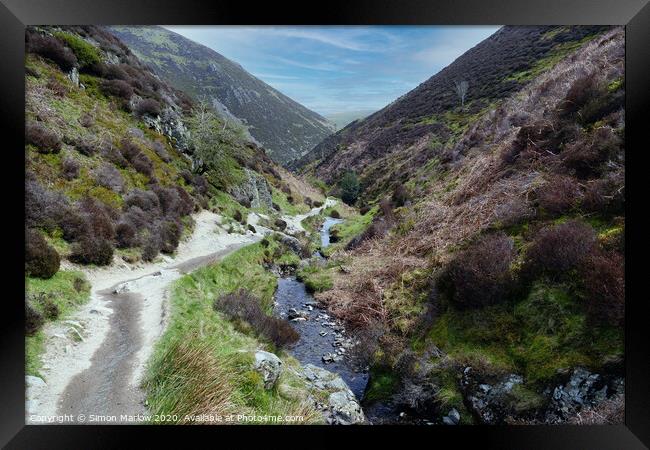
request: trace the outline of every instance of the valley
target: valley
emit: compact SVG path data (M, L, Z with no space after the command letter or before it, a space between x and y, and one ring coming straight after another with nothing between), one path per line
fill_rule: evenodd
M218 53L162 27L29 27L26 36L26 159L25 198L26 422L41 423L43 418L71 414L75 423L89 423L88 415L116 416L115 423L246 423L474 425L531 424L621 424L624 404L625 188L624 30L619 27L503 27L381 110L363 114L337 131L321 116L278 92Z

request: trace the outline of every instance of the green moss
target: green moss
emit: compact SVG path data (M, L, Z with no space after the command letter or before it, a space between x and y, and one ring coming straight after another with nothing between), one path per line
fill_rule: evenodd
M450 309L443 313L430 330L427 339L458 360L473 361L475 365L486 365L495 372L512 371L522 374L528 384L541 384L554 377L558 370L578 366L584 366L597 369L608 355L621 355L623 351L622 330L587 325L585 312L581 301L569 286L538 283L533 286L527 297L513 305L507 304L492 306L476 310L458 311Z

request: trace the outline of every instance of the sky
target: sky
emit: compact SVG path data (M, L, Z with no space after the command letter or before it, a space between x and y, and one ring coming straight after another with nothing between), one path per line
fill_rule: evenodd
M234 26L166 26L171 30L208 47L239 64L252 74L308 108L325 116L336 114L380 109L415 87L448 65L459 56L496 31L498 26L308 26L294 27L258 26L254 27Z

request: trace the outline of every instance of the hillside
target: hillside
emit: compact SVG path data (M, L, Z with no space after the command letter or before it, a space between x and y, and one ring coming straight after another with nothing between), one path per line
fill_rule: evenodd
M461 135L471 123L495 107L498 102L517 91L528 82L598 32L603 27L562 27L506 26L463 54L447 67L381 110L364 119L350 124L345 128L327 138L306 155L291 165L301 170L308 166L314 174L328 182L335 182L347 170L354 170L360 175L362 184L370 186L366 195L372 196L389 189L393 181L410 177L419 166L434 157ZM454 89L455 81L468 81L468 88L463 107Z
M332 132L332 125L324 118L294 101L249 73L238 64L224 57L215 51L161 27L109 27L110 31L124 41L140 59L151 66L156 73L197 100L207 99L220 114L245 126L252 137L267 150L275 161L284 164L304 154Z
M312 200L323 200L322 195L272 162L263 149L247 141L213 114L151 72L121 41L98 26L75 26L67 27L29 27L26 32L25 228L26 236L25 255L28 375L38 374L44 339L41 328L45 322L56 321L88 301L90 288L83 274L126 268L128 273L178 257L178 248L195 234L195 217L210 217L210 232L198 230L203 234L220 236L219 244L260 239L262 235L247 220L252 213L264 214L271 229L279 216L309 211ZM210 238L196 248L210 249Z
M464 423L618 423L622 421L625 216L624 31L618 27L595 32L593 28L505 28L480 44L412 92L368 118L351 124L316 148L325 159L306 162L305 170L323 178L361 211L332 228L336 241L328 250L328 266L304 269L305 278L320 283L316 297L362 338L360 357L370 365L371 378L363 401L367 416L390 407L417 417ZM447 82L461 74L469 75L470 89L463 109ZM335 185L347 168L357 169L360 186L349 173L339 185Z

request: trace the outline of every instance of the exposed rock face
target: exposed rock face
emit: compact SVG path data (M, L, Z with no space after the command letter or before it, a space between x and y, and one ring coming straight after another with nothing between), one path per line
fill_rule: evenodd
M624 390L624 379L615 375L605 375L592 373L585 369L578 367L573 370L567 381L548 388L542 393L543 401L536 407L527 412L526 416L549 424L565 422L568 418L585 407L594 406L609 398L622 394ZM466 401L475 417L483 424L502 424L510 417L522 417L516 410L513 400L516 387L524 384L524 379L520 375L510 374L495 383L481 382L472 372L472 368L468 367L464 369L461 385Z
M552 391L551 401L545 417L545 422L550 423L555 423L562 422L575 412L587 406L593 406L607 399L619 394L623 394L624 388L624 379L620 377L609 377L598 374L592 373L583 368L575 368L566 384L557 385Z
M471 409L482 424L497 424L503 422L510 412L510 396L515 386L523 384L523 377L515 374L510 374L501 380L493 384L483 383L473 377L473 371L471 367L464 368L461 386L465 393L466 402L471 405Z
M362 423L365 419L363 412L354 395L351 391L340 391L330 394L329 398L330 416L327 421L332 424L347 425Z
M265 207L272 208L272 196L266 179L262 176L248 169L245 169L246 179L240 184L231 188L229 192L240 204L250 204L250 207L255 208Z
M68 77L72 82L75 86L79 87L80 83L79 76L79 72L77 68L73 67L71 71L68 73Z
M255 353L255 361L254 366L255 370L259 372L263 379L265 389L272 389L280 376L282 369L282 361L275 354L260 350Z
M142 119L148 127L168 137L177 149L183 152L189 151L189 132L183 123L180 114L171 108L167 107L162 111L161 115L154 116L148 115L144 115Z
M322 392L329 393L327 404L322 404L315 400L317 406L321 409L328 423L333 424L347 425L364 423L366 421L365 416L361 407L355 396L340 376L321 368L307 363L299 375L306 380L310 388Z

